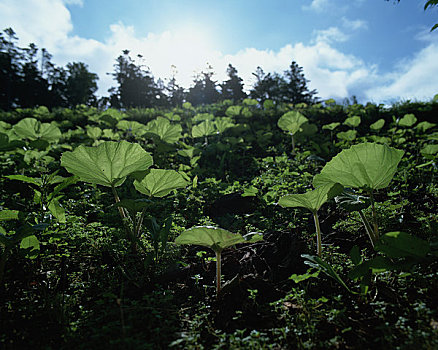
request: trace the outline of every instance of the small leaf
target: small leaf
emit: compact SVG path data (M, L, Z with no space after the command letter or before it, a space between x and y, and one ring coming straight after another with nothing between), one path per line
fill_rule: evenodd
M142 193L154 197L163 197L170 193L172 190L186 187L189 183L185 180L183 176L174 170L152 169L140 180L135 180L134 185L137 190Z
M327 124L322 126L323 131L324 130L328 130L332 131L337 128L340 124L339 122L332 122L334 123Z
M361 118L358 116L353 116L346 119L343 124L354 128L359 126L361 122Z
M303 194L293 194L284 196L280 198L278 204L283 207L302 207L307 209L314 213L317 212L324 203L338 195L342 192L343 188L342 186L336 183L331 183L319 187L314 190L307 192Z
M404 117L399 120L398 125L404 127L410 127L414 125L417 121L417 119L414 114L405 114Z
M404 232L390 232L381 236L381 237L375 248L378 251L382 252L388 256L388 257L395 258L411 257L414 258L424 258L430 251L430 246L428 242Z
M22 239L20 244L20 248L26 250L26 257L30 259L34 259L39 255L40 249L40 243L38 239L35 235L30 235L32 236L26 236L28 237Z
M381 130L385 123L385 120L384 119L380 119L378 120L374 123L370 125L370 129L376 131Z
M7 175L5 177L11 180L16 180L28 183L33 184L39 187L42 185L42 180L39 178L35 178L29 177L22 175Z
M303 115L297 111L290 111L286 113L282 115L282 116L278 121L278 126L283 130L293 135L300 131L301 127L304 123L308 122L308 119Z
M62 208L58 200L56 199L52 199L49 204L48 207L49 210L56 219L61 223L66 223L65 211L64 208Z
M369 198L364 196L357 195L353 192L345 190L338 196L335 199L336 203L342 208L350 212L358 211L363 210L370 206L371 202Z
M175 240L175 243L180 245L185 244L191 244L204 246L210 248L216 252L220 252L224 249L233 245L241 243L248 243L243 236L231 232L223 229L209 226L198 226L189 229L180 234ZM262 238L254 236L249 242L253 242Z

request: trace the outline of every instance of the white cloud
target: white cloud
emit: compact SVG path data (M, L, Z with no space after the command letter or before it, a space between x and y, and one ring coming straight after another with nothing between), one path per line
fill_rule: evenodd
M379 86L371 88L366 91L366 97L371 100L378 101L393 101L401 99L406 100L411 99L428 100L438 93L438 81L434 78L438 76L438 43L430 43L430 44L416 54L412 59L400 61L400 63L394 72L389 73L381 78L382 83Z
M304 10L311 11L320 12L324 11L327 7L329 3L329 1L327 0L312 0L312 2L308 5L303 5L302 8Z
M320 30L315 31L314 33L316 36L316 41L319 42L329 42L327 43L336 42L343 42L347 41L350 37L350 36L341 31L338 27L329 27L328 29Z
M83 0L63 0L63 2L67 5L76 5L82 7L83 7Z
M345 29L351 30L368 29L368 23L365 21L360 19L354 20L350 20L345 17L342 17L342 24Z
M428 46L416 55L405 68L399 67L390 74L380 75L376 66L364 62L356 56L346 54L334 47L333 43L346 41L353 32L347 34L337 27L331 27L314 33L314 39L309 43L301 43L289 44L277 50L261 50L253 48L246 48L234 54L224 54L215 50L214 41L205 30L194 27L188 27L175 31L168 31L160 33L149 33L146 37L136 34L134 27L116 23L110 26L110 35L103 41L83 38L72 34L73 25L66 3L80 5L81 1L73 0L21 0L19 6L16 0L0 0L0 21L4 28L11 27L16 31L22 46L33 41L39 47L45 47L53 56L53 62L59 65L80 61L87 63L91 72L99 74L99 95L106 95L109 87L116 85L108 71L113 73L115 60L125 49L131 50L133 59L139 53L156 78L169 78L172 70L171 66L176 65L178 73L177 80L185 87L189 87L193 80L194 72L204 69L209 62L216 73L215 79L220 82L226 79L226 68L229 63L236 67L248 90L254 81L253 73L259 65L266 72L282 72L288 68L292 60L296 61L303 69L306 78L310 80L309 87L316 90L321 98L336 98L341 99L355 94L360 98L370 98L377 102L396 97L409 98L429 98L438 92L438 85L432 77L438 76L438 43L426 42ZM366 22L359 20L352 21L342 18L342 27L355 30L366 29ZM327 5L327 1L312 1L312 5L321 7Z

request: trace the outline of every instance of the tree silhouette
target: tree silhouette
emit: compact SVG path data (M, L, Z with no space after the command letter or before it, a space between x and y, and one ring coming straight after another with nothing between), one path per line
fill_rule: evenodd
M212 79L214 74L213 69L209 64L206 71L203 71L195 77L194 81L194 85L190 88L186 97L187 101L189 101L193 105L210 104L219 101L220 95L217 89L217 82Z
M220 85L221 87L221 99L230 99L236 102L241 101L247 97L247 94L243 90L243 79L239 77L237 73L237 69L230 64L229 63L227 70L227 74L229 79L224 82Z
M311 103L315 102L316 90L309 91L307 85L308 81L304 76L303 69L293 60L288 70L284 71L284 75L282 76L277 73L271 73L265 74L261 67L257 67L257 71L252 74L256 77L256 81L250 93L251 97L262 102L267 99L270 99L277 102L282 102L295 104L304 102L305 103Z
M70 108L81 104L90 105L96 104L96 98L95 93L97 90L97 82L98 78L97 74L88 71L88 66L81 62L67 64L67 76L65 90L67 102Z
M113 107L131 108L134 107L151 107L155 105L160 92L148 67L143 64L138 64L129 56L130 50L124 50L122 55L118 57L114 66L115 72L111 74L119 84L118 88L111 88L109 91L111 95L110 99ZM137 58L142 61L142 56L138 54Z

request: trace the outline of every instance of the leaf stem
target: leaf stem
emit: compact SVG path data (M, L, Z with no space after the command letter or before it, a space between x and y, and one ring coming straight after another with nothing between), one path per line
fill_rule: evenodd
M359 214L364 225L367 233L371 241L372 245L373 249L377 240L374 234L373 228L371 226L368 220L365 216L362 210L359 210Z
M379 234L377 222L377 216L375 206L375 202L372 191L370 191L370 198L371 202L373 219L374 231L374 236L376 240L379 238Z
M215 252L216 256L216 295L218 296L221 289L221 254L220 250Z
M317 255L321 257L322 251L321 232L319 220L317 212L313 212L314 221L317 233Z

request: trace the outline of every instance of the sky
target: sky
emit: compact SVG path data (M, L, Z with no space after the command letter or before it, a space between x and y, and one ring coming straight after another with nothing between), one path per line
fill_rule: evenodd
M214 79L221 82L227 79L226 68L231 63L244 81L246 90L250 89L255 80L253 74L259 65L265 72L284 72L294 60L302 67L310 89L316 89L320 99L334 98L339 101L354 96L362 103L368 102L389 104L399 101L429 101L438 91L438 29L430 33L431 27L438 22L438 7L424 11L425 0L311 0L64 0L0 0L0 30L12 27L19 38L18 45L23 47L31 43L48 50L55 64L64 66L69 62L85 62L90 71L99 74L98 95L105 96L109 87L118 85L111 76L116 59L125 49L130 50L132 58L143 55L141 63L148 66L155 78L162 78L166 83L174 72L179 84L187 88L192 84L194 76L211 65L215 73Z

